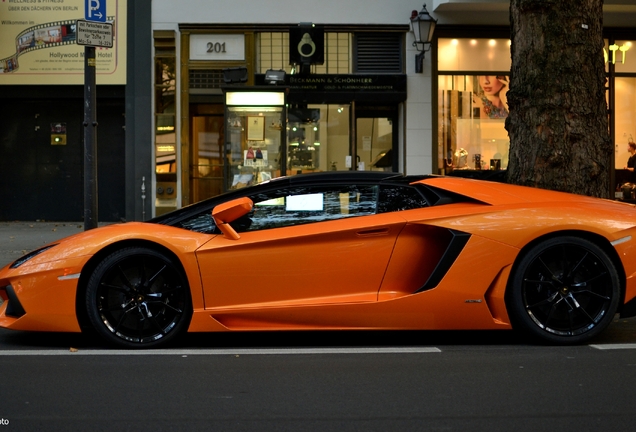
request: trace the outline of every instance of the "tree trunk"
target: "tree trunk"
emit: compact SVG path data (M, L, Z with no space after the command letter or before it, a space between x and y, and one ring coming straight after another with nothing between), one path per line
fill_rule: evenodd
M605 89L606 77L604 64L602 28L602 0L511 0L510 6L512 63L510 89L507 94L510 112L506 122L510 140L508 179L511 183L600 197L609 197L609 172L613 149L609 134Z

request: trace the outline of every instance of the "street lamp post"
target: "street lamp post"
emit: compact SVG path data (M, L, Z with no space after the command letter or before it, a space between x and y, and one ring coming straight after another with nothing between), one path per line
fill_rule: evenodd
M422 10L419 13L415 10L412 11L410 21L412 31L413 31L415 40L413 44L420 53L416 55L415 62L416 73L423 73L423 63L425 52L431 49L431 44L437 20L431 17L426 8L425 3Z

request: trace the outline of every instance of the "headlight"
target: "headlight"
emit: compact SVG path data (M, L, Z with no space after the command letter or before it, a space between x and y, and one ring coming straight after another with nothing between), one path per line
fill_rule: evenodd
M14 269L20 266L29 260L40 254L57 245L58 244L53 244L37 249L25 255L13 262L10 266L11 269Z

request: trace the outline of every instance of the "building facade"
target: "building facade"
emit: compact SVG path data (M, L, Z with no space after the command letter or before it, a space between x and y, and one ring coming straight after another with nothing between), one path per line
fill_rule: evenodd
M438 23L430 51L426 51L420 73L416 71L416 50L410 24L412 10L420 11L423 5L403 0L372 2L348 0L254 2L239 0L230 3L194 0L107 0L108 14L115 21L117 49L103 51L103 74L97 78L99 221L142 220L232 189L284 175L331 170L389 170L410 174L445 173L455 170L498 170L507 168L508 137L503 125L508 110L505 101L510 66L509 33L509 0L434 0L425 6ZM81 220L82 208L82 80L63 81L70 71L42 70L40 61L79 51L42 42L36 50L24 36L63 26L82 18L82 0L63 0L68 9L51 18L13 10L17 3L2 3L2 18L7 24L0 38L15 41L13 52L0 54L2 117L8 126L0 130L0 164L5 180L0 188L2 220ZM618 175L627 158L626 143L636 135L636 58L629 49L636 38L636 6L621 0L605 0L604 11L611 135L616 146L615 165ZM65 129L65 146L52 143L58 124ZM17 79L12 60L18 60L21 71L41 67ZM105 63L109 52L116 61ZM67 45L74 45L67 33Z
M405 1L381 2L370 8L360 1L328 1L318 6L283 0L272 4L242 1L229 8L197 8L197 2L152 1L152 21L155 50L155 161L156 171L155 210L156 214L235 188L283 175L332 170L380 170L422 172L431 171L432 153L420 144L430 140L432 129L430 68L416 76L409 19L414 6ZM234 81L223 74L234 71L242 72L245 82ZM268 73L285 75L278 80L269 80Z

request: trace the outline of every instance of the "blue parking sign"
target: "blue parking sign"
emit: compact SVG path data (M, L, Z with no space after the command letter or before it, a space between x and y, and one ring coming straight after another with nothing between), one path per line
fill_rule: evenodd
M85 0L85 20L90 21L106 22L106 0Z

